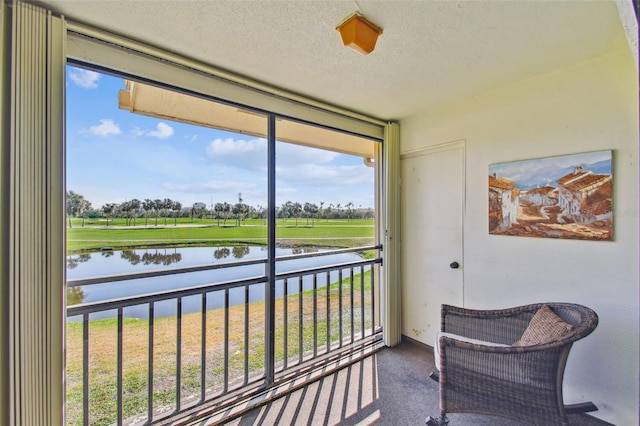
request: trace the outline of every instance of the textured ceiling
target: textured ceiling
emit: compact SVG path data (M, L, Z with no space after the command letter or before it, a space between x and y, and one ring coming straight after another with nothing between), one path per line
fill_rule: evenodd
M383 119L401 119L426 109L479 94L500 85L549 71L600 55L626 42L615 1L470 1L332 0L194 1L48 0L37 2L78 22L89 24L181 54L289 91ZM373 53L365 56L343 46L336 26L357 9L384 30Z

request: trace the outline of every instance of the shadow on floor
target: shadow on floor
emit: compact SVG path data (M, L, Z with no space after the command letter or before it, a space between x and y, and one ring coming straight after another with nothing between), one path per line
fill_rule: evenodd
M243 415L226 424L237 426L265 425L423 425L427 415L439 415L438 384L427 377L434 369L432 349L414 341L404 340L401 344L392 348L385 348L337 372ZM465 414L450 414L450 426L519 426L525 424L497 417ZM570 426L599 426L610 425L591 416L582 414L570 416Z

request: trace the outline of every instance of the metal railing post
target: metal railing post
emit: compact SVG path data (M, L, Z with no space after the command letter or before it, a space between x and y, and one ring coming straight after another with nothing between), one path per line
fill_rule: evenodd
M290 269L276 273L274 256L271 262L267 262L267 275L205 284L102 301L91 302L67 307L68 317L82 317L83 422L87 425L92 423L90 401L91 390L90 345L90 316L94 314L96 319L115 311L117 335L116 361L113 373L116 377L116 409L109 414L117 424L127 423L131 415L140 415L144 413L131 413L126 390L127 355L131 349L125 338L125 309L146 305L148 320L147 374L146 407L147 424L156 423L194 408L189 400L199 393L200 399L196 406L238 390L253 383L269 387L276 383L281 372L287 373L288 368L310 363L320 355L328 355L333 350L356 343L367 335L373 335L381 331L376 325L376 269L382 262L381 258L359 260L294 270ZM155 352L156 340L162 340L162 322L156 322L158 312L163 317L158 304L173 301L176 310L174 322L165 323L164 327L175 327L175 385L173 389L175 400L175 410L168 414L166 402L162 403L162 376L156 376L155 360L162 357L162 350ZM252 285L265 285L266 306L264 375L251 374L250 289ZM194 362L189 355L185 340L186 314L200 314L199 389L189 383L192 377L188 372ZM219 359L213 343L209 352L207 310L209 302L219 299L222 305L212 308L221 310L223 317L214 323L217 330L221 330L221 347ZM278 257L278 263L337 253L331 251L326 253L302 254ZM276 282L282 285L282 306L278 312L277 327L282 336L276 340ZM244 340L244 371L238 371L241 367L236 345L242 346ZM236 325L240 319L244 319L244 336L236 336ZM108 283L109 277L90 278L91 284ZM365 332L366 319L370 304L371 332ZM370 271L371 289L365 290L365 272ZM360 272L360 290L356 292L356 271ZM288 324L289 315L298 317L298 324ZM207 388L207 371L211 372L212 389ZM338 250L342 253L360 251L364 248ZM189 298L199 297L194 306L189 307ZM356 309L360 310L360 325L356 324ZM219 379L215 370L220 362L222 366ZM343 280L349 283L349 288L342 289ZM232 292L242 297L232 301ZM297 333L298 338L297 355L294 339ZM231 307L242 304L238 308L231 312ZM365 302L368 290L370 303ZM305 294L307 287L313 294ZM320 326L327 328L320 333ZM284 318L280 324L280 312Z
M82 362L83 368L83 425L88 426L90 423L90 409L89 402L90 404L89 361L89 312L82 315L83 327L83 358Z

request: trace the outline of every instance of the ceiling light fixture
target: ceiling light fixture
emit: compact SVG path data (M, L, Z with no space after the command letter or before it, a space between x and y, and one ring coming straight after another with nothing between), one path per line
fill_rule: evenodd
M356 12L349 17L342 23L335 28L340 32L342 39L344 45L353 49L365 55L371 53L374 49L379 35L382 34L383 30L369 21L363 16Z

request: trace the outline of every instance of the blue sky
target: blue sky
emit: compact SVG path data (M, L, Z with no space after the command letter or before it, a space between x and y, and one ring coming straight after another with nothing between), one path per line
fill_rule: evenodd
M515 182L517 187L522 190L526 190L547 185L557 186L556 180L574 171L577 165L596 174L612 174L612 150L606 150L559 156L494 164L489 166L489 175L495 174L500 178L505 178Z
M67 66L66 157L67 189L83 195L96 208L110 202L119 203L132 199L160 199L169 198L190 207L194 202L214 203L221 202L236 203L240 192L244 202L255 207L266 205L266 143L264 139L139 115L118 108L118 91L125 88L123 79ZM362 158L328 151L313 149L285 143L277 143L277 204L293 201L344 205L351 202L357 207L374 207L374 169L364 165Z

